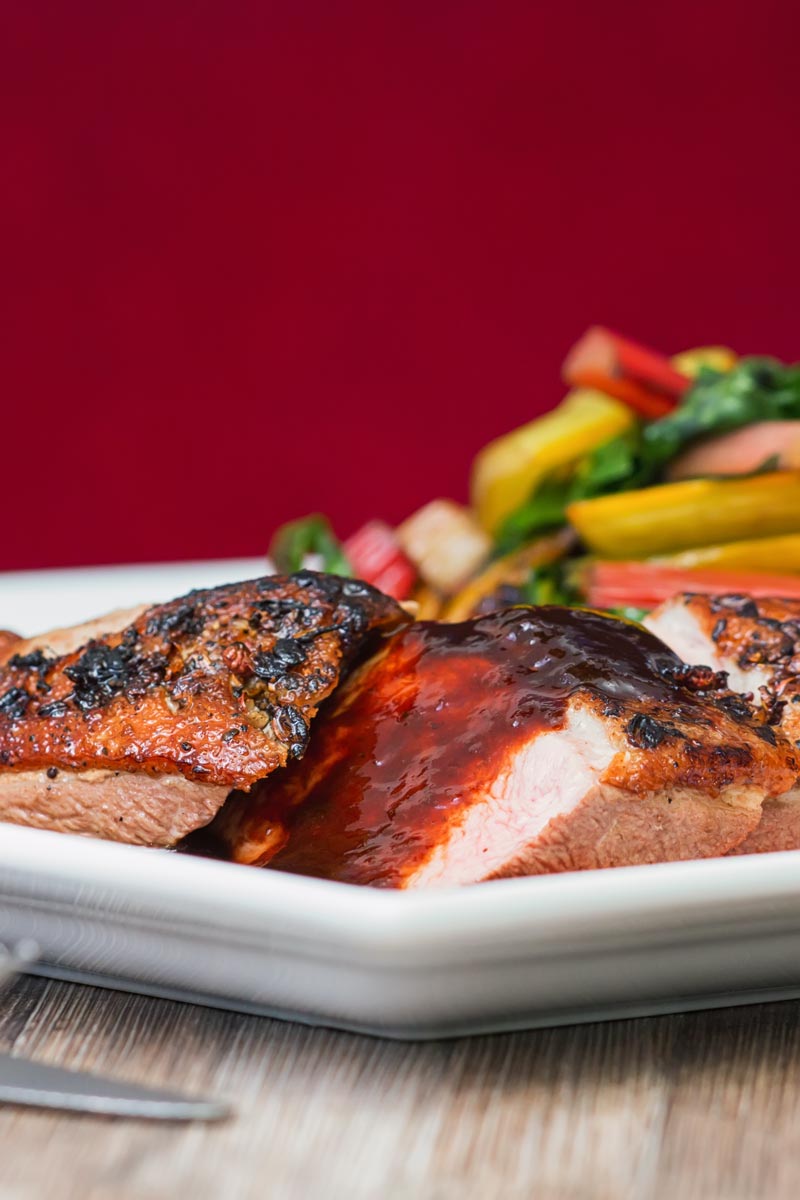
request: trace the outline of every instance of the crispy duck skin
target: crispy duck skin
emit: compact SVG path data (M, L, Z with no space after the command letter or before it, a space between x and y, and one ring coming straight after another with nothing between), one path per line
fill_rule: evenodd
M759 821L763 799L789 788L800 767L796 752L773 730L764 711L756 711L708 669L689 669L660 641L637 626L595 613L557 608L515 609L453 625L422 622L398 633L380 653L350 676L320 716L307 757L262 784L250 798L233 793L209 829L235 860L349 882L401 888L468 883L515 874L534 874L725 854L750 834Z
M408 619L396 603L361 582L307 572L287 577L274 576L193 593L172 602L139 611L131 623L106 632L75 648L69 630L12 646L0 670L0 778L44 768L52 772L121 771L183 776L188 781L225 788L245 788L306 750L310 721L372 630L389 632Z
M773 598L754 598L744 595L712 596L685 592L662 604L646 618L645 624L675 649L686 662L690 656L728 674L729 686L744 693L753 692L758 700L760 688L765 687L768 694L792 703L792 698L800 692L800 600Z
M792 744L800 749L800 601L780 598L753 598L743 595L712 596L686 593L664 603L649 616L645 623L687 662L701 662L727 674L730 686L753 697L754 702L764 708L775 728ZM800 849L800 782L782 794L765 801L760 822L755 831L730 853L741 854L794 849Z

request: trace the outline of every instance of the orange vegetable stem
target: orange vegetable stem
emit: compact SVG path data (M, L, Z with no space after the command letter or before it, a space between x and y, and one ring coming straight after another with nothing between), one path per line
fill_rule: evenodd
M588 604L596 608L613 609L628 607L650 609L682 592L713 594L744 594L756 597L800 598L800 579L796 576L786 576L747 571L724 571L709 569L684 569L637 562L597 561L591 564L582 578Z

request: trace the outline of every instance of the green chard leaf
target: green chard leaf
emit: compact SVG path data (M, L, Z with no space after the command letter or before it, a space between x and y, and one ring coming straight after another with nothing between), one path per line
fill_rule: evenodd
M625 620L641 624L649 613L648 609L629 606L607 610L610 614L621 618Z
M526 603L534 605L545 605L560 604L572 606L581 606L584 602L582 594L576 584L571 563L562 560L532 568L528 579L522 589L523 597Z
M570 479L560 473L545 478L530 499L508 516L502 524L495 538L495 551L499 555L512 551L540 534L563 525L565 506L570 501Z
M759 421L800 418L800 365L787 367L774 360L765 358L744 358L731 372L723 374L708 370L702 371L678 408L671 414L644 427L643 438L646 459L652 470L658 471L691 443L703 437L728 433Z
M324 572L350 577L353 572L341 545L335 535L327 518L321 514L312 514L306 517L287 523L277 530L270 543L269 556L280 573L290 573L301 570L305 556L313 554L321 556Z
M571 484L568 501L590 498L599 495L646 485L647 472L643 465L642 428L637 426L600 446L580 464Z

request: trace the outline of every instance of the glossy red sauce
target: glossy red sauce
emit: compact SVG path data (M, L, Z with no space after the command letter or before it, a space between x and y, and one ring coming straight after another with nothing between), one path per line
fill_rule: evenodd
M289 844L268 864L274 868L355 883L395 887L424 860L464 809L484 794L513 751L540 731L562 728L570 696L588 688L611 705L645 696L672 704L690 705L695 698L670 677L681 662L657 639L643 629L595 613L554 607L510 610L459 624L419 623L396 635L386 651L336 694L326 716L318 720L304 761L266 781L257 803L265 819L283 818L289 825Z

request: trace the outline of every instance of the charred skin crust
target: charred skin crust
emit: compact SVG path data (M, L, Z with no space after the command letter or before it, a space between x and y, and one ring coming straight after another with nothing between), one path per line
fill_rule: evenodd
M190 594L175 601L149 609L122 632L100 638L63 657L49 658L40 650L10 659L0 670L0 763L18 769L52 765L81 770L97 766L179 773L208 782L244 787L306 750L311 717L362 648L371 630L388 632L409 621L398 605L366 584L305 571L291 577L271 577Z
M52 663L53 659L48 657L41 648L24 655L15 654L8 661L7 666L17 669L30 669L38 671L40 673L44 673Z
M763 708L756 708L751 702L752 698L729 691L727 685L727 673L706 667L681 664L662 671L662 675L676 686L707 702L740 725L747 725L757 737L771 745L778 745L772 726L779 723L781 703L775 702ZM679 726L681 722L687 722L696 727L708 729L715 724L713 712L702 712L693 707L691 712L687 711L676 694L676 703L672 710L672 722L652 712L637 712L624 728L629 745L640 750L653 750L669 739L684 741L689 748L699 746L697 738L690 737ZM733 762L739 750L728 755L726 761ZM620 715L619 712L611 714L605 705L604 715Z
M167 637L176 638L183 636L190 637L196 636L201 632L203 625L198 603L176 601L172 606L161 606L146 617L145 629L147 636L161 638Z
M752 670L753 691L742 694L730 693L718 695L716 703L741 729L750 728L762 745L779 751L788 745L787 766L796 771L798 742L796 734L797 720L792 711L793 699L800 689L800 601L775 598L754 598L735 594L712 596L691 593L681 597L681 603L690 610L702 634L712 642L719 660L741 673L745 681ZM798 785L796 779L788 781L787 791Z
M686 594L684 604L693 609L701 625L710 630L710 638L716 645L719 654L733 662L743 671L759 666L772 668L769 690L777 699L800 678L800 602L787 600L760 600L738 595L707 596L698 594ZM779 723L780 714L772 723Z
M713 642L717 643L724 633L727 627L727 618L720 618L715 624L711 634L711 638Z
M727 697L723 697L718 700L718 706L730 717L737 722L746 722L752 719L752 706L744 696L733 693Z
M64 675L74 684L70 699L83 713L101 709L121 693L130 701L164 682L169 661L166 653L148 654L143 651L141 638L131 629L118 646L110 646L102 642L91 642L73 665L64 668Z
M668 737L682 736L674 726L669 726L646 714L637 714L626 724L626 735L629 743L636 748L645 750L657 748Z
M667 678L680 687L685 688L695 694L715 699L728 698L727 673L723 671L714 671L708 667L679 663L665 672Z
M16 721L24 717L30 703L31 697L26 690L17 686L11 686L0 698L0 712L8 721Z

